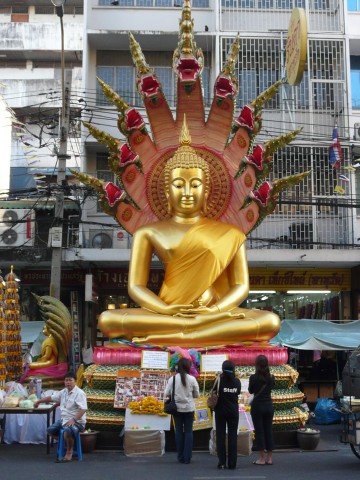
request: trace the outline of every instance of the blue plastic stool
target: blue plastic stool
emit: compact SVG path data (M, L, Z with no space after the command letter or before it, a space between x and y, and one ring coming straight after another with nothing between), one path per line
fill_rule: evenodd
M64 457L66 453L67 447L66 449L66 444L64 438L64 429L61 429L59 433L58 445L57 452L57 459L60 459ZM73 456L77 457L78 461L82 461L82 452L81 441L80 432L78 432L74 440Z

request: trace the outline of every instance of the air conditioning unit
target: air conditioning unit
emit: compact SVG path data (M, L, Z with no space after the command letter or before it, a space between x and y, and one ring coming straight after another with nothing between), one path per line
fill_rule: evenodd
M89 231L89 248L105 249L112 248L113 244L113 229L95 229Z
M354 126L354 139L358 141L360 141L360 123L355 123Z
M108 248L125 249L129 249L129 234L125 231L121 229L114 228L114 229L95 229L89 231L89 248L98 248L103 249Z
M0 209L0 247L11 247L22 246L29 247L34 245L34 233L35 229L34 218L34 213L32 210L24 209Z

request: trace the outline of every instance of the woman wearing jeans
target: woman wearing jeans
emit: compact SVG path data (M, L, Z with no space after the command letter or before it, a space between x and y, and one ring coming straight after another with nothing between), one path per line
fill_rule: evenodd
M194 398L199 397L199 387L195 378L189 374L191 366L191 361L185 358L181 358L178 363L178 372L175 376L175 390L174 397L177 408L177 412L174 416L175 428L175 436L178 462L182 463L189 464L191 460L193 443L193 426L195 407ZM173 384L173 376L168 381L165 391L165 397L169 398L172 394Z

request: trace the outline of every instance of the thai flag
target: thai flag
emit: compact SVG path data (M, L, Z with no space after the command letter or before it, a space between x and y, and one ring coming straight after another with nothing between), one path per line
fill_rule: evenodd
M335 126L333 132L332 141L331 145L329 149L329 161L332 167L335 168L339 168L343 157L339 140L338 135L338 130L337 126Z
M339 174L338 179L345 182L349 182L350 180L349 178L344 175L340 175Z

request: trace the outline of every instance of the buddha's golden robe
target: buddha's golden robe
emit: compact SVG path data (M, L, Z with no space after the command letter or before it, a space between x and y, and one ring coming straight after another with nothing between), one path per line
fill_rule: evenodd
M208 288L213 287L214 299L223 297L230 287L227 271L227 267L246 238L243 232L235 226L208 219L203 217L199 222L190 228L185 234L172 259L165 266L165 278L159 294L160 298L167 304L193 304ZM196 282L193 281L196 275Z

